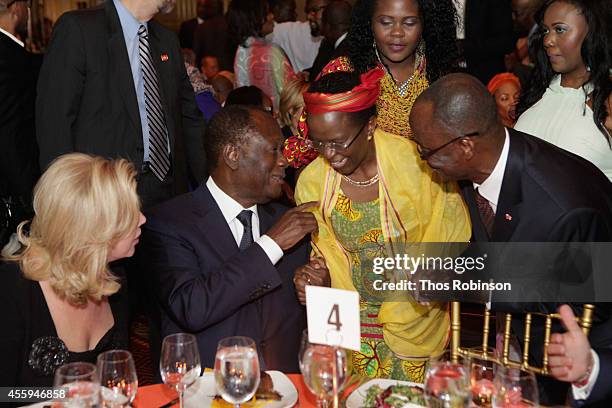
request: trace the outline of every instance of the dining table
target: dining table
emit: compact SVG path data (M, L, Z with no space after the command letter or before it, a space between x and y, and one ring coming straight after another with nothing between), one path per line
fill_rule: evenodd
M177 399L177 393L165 384L156 384L139 387L136 397L132 405L135 408L177 408L179 405L177 401L174 405L168 406L167 404ZM294 407L307 408L316 408L316 401L314 396L308 389L304 382L302 374L286 374L296 389L298 394L298 401ZM347 398L350 393L366 381L366 379L355 376L351 376L348 380L340 396L341 402Z

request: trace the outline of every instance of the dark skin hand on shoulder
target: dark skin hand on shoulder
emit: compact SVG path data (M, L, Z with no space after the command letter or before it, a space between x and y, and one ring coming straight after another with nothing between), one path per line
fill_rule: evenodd
M307 210L319 206L318 202L308 202L287 211L270 229L266 234L276 242L283 251L290 249L306 236L306 235L317 231L317 223L313 213Z

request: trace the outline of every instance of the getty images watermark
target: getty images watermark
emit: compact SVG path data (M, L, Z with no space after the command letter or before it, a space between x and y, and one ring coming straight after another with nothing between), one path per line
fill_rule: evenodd
M510 282L500 282L484 281L480 279L467 279L467 276L462 276L466 272L475 272L480 273L485 269L487 256L486 254L477 257L463 256L455 257L433 256L426 256L422 254L418 256L402 255L398 254L393 257L377 257L373 259L372 272L377 275L381 276L381 279L375 279L372 283L373 289L377 291L504 291L512 291L512 286ZM444 279L454 273L463 279ZM393 278L387 279L391 271ZM408 273L411 278L407 278Z

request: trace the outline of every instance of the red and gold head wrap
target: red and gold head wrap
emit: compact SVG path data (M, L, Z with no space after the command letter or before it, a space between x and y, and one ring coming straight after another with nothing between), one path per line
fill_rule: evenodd
M504 83L509 82L514 83L519 90L521 89L520 79L515 75L511 73L501 73L494 76L488 83L487 88L490 94L494 95L495 93Z
M375 105L380 93L380 81L384 74L383 69L377 67L361 75L359 85L349 91L336 94L309 92L304 93L305 110L298 124L298 134L289 138L285 141L284 154L291 166L297 168L306 165L316 158L318 154L306 146L305 141L308 137L308 129L306 121L307 114L318 114L335 111L346 112L357 112L370 108ZM316 79L334 72L353 72L352 68L344 56L329 63Z

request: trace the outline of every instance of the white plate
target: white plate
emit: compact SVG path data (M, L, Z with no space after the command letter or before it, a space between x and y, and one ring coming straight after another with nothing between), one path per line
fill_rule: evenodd
M365 399L367 394L367 390L372 386L377 385L384 390L390 386L399 384L402 385L415 386L421 388L424 386L418 383L403 381L388 379L374 379L362 385L350 394L350 395L346 401L346 408L363 408L365 405ZM423 406L411 403L407 403L403 408L420 408Z
M211 406L214 397L217 393L214 376L214 372L206 372L201 376L199 380L186 391L184 403L185 408L198 408ZM281 401L272 401L264 405L267 408L289 408L294 406L298 400L298 394L296 388L288 377L280 371L266 371L271 377L273 384L273 389L282 395Z

